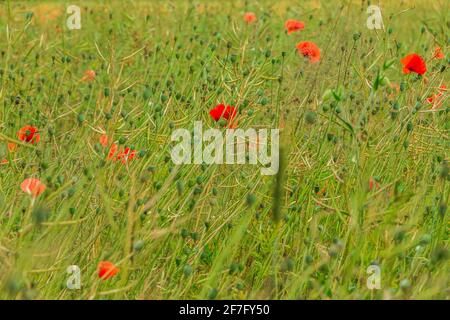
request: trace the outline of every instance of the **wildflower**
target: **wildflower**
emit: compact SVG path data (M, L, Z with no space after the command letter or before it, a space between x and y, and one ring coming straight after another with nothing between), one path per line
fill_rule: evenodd
M118 145L114 143L113 143L110 148L107 158L109 159L113 159L114 156L118 149Z
M443 59L445 57L443 53L442 52L440 47L436 47L433 55L433 58L438 59Z
M304 28L304 23L300 21L297 21L292 19L288 19L285 23L285 28L287 29L287 33L290 34L296 31L305 29Z
M108 142L108 136L105 134L104 134L100 136L99 140L100 144L104 147L106 147Z
M95 71L91 70L86 70L83 77L82 77L81 81L91 81L95 80L96 75Z
M433 105L432 109L436 109L440 107L442 105L443 97L444 94L447 90L445 85L441 85L438 90L438 93L431 96L426 99L428 103L433 104Z
M38 129L35 127L28 125L21 128L18 133L18 139L22 141L34 144L38 143L40 140L40 136L38 133Z
M119 152L120 153L117 153L119 149L117 144L113 143L110 148L107 158L107 159L112 160L119 160L124 164L130 160L134 159L137 155L137 151L127 147Z
M220 104L210 111L209 113L211 116L216 122L223 118L227 120L231 120L235 117L236 113L236 108L232 106L226 106L226 108L224 104Z
M403 73L405 74L409 74L410 72L414 72L418 74L423 75L427 70L425 62L422 57L417 54L413 53L406 56L402 59L401 58L401 62L403 65Z
M98 276L103 280L109 279L110 278L116 275L119 271L119 270L112 262L108 261L101 261L98 265Z
M306 41L305 42L301 42L296 45L297 50L298 48L299 53L306 57L308 57L312 63L318 62L320 59L320 50L316 44L312 42Z
M33 178L26 178L21 184L21 190L26 193L35 197L39 196L41 194L45 191L46 187L39 179Z
M120 152L117 157L117 160L121 160L124 164L128 161L134 159L136 155L136 150L132 150L128 147L127 147L123 150L125 151Z
M248 12L244 14L244 19L248 24L256 22L257 18L255 14L252 12Z
M370 177L369 182L369 191L372 191L375 185L378 188L380 188L380 186L378 182L372 177Z
M8 144L7 142L7 145L8 151L12 153L13 152L17 149L17 144L9 142Z

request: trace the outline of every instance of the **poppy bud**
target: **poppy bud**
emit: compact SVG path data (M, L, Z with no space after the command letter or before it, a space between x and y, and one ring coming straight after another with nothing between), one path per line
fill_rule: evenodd
M411 132L413 128L413 125L411 121L409 122L408 123L406 128L407 130L407 132Z
M411 285L410 281L408 279L404 279L400 281L400 289L402 289L404 291L408 291Z
M81 123L85 120L85 116L83 114L79 114L77 117L78 122Z
M183 193L184 189L184 183L180 180L176 182L178 183L176 184L178 193L179 194L181 195Z
M184 238L188 237L189 233L187 229L183 228L184 229L181 229L180 233L182 237L183 238Z
M305 115L305 120L307 124L311 124L311 125L315 123L317 120L317 116L315 112L311 111L307 111Z
M216 288L212 288L212 290L211 288L208 294L208 298L209 300L213 300L217 297L218 293L218 290Z
M137 240L133 245L133 250L135 251L139 251L143 248L145 243L144 240Z
M256 197L252 194L249 193L248 195L247 193L246 202L249 207L253 205L255 203L256 199Z
M186 264L183 268L183 272L186 277L190 276L192 274L193 270L193 269L190 265Z

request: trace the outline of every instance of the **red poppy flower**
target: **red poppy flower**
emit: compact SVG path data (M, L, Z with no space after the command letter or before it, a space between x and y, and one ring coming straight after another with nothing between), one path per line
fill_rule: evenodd
M21 128L18 133L18 139L22 141L30 143L35 144L40 141L40 136L38 133L38 129L35 127L27 125Z
M216 122L220 120L221 117L228 120L232 120L235 117L236 113L236 108L232 106L226 106L226 108L224 104L218 104L214 109L210 110L210 114L211 116Z
M132 150L128 147L126 147L123 151L118 154L117 159L117 160L121 160L124 164L128 161L134 159L136 155L136 150Z
M287 29L287 33L290 34L293 32L304 29L304 23L300 21L297 21L292 19L288 19L285 23L285 28Z
M12 153L13 152L17 149L17 144L9 142L8 144L7 142L7 145L8 151Z
M119 271L119 270L112 262L108 261L100 261L98 265L98 276L103 280L109 279L110 278L116 275Z
M104 147L106 147L108 142L108 136L105 134L104 134L100 136L99 140L100 144Z
M434 53L433 58L439 59L443 59L445 57L443 53L442 52L440 47L436 47Z
M255 14L252 12L248 12L244 14L244 19L248 24L256 22L257 18Z
M317 45L313 42L305 41L306 42L301 42L296 45L297 50L298 48L299 53L306 57L308 57L312 63L318 62L320 59L320 50Z
M423 75L427 70L425 62L422 57L417 54L413 53L408 55L402 59L401 58L401 62L403 65L403 73L405 74L409 74L410 72L414 72L418 74Z
M117 151L118 149L118 145L114 143L113 143L110 148L107 158L108 159L112 159Z
M86 70L83 77L82 76L81 81L91 81L95 80L96 74L94 70Z
M123 163L125 164L126 162L131 160L135 158L138 151L134 150L133 150L128 147L122 150L116 155L116 154L118 150L118 145L114 143L111 146L108 154L107 159L112 160L119 160Z
M445 85L441 85L438 90L438 93L431 96L426 99L428 103L433 104L433 109L439 108L441 106L444 99L443 98L444 93L448 90L447 89Z
M26 178L21 184L21 190L26 193L33 196L33 197L37 197L38 196L45 191L46 187L39 179L33 178Z

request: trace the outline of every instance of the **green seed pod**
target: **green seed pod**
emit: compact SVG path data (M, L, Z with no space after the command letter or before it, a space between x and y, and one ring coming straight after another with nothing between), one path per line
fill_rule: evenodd
M77 117L78 122L81 123L85 120L85 116L83 114L79 114Z
M315 112L313 111L307 111L305 115L305 119L306 123L311 125L315 123L317 120L317 116Z
M208 298L209 300L213 300L217 297L218 293L218 290L216 288L212 288L209 292L208 294Z
M182 237L183 238L187 238L189 235L189 233L187 229L183 228L184 229L181 229L180 233Z
M193 272L193 268L189 265L187 263L183 268L183 272L186 277L190 276Z
M143 248L145 243L144 240L136 240L138 241L134 242L133 246L133 250L135 251L139 251Z
M248 195L247 193L246 202L248 206L251 206L255 203L256 199L255 195L249 193Z

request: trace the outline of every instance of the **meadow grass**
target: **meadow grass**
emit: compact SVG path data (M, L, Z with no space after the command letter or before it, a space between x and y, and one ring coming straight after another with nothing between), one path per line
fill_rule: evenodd
M380 1L384 30L367 29L367 1L75 1L4 1L0 3L0 158L5 160L0 166L0 298L7 299L449 299L448 247L449 149L449 110L445 92L441 105L433 106L425 101L448 81L448 56L439 60L431 58L438 45L446 55L449 45L449 1ZM225 130L220 122L214 122L208 112L220 102L237 107L238 128L281 128L281 168L276 176L262 176L258 165L174 165L170 157L172 131L178 128L192 128L194 121ZM109 149L98 142L103 133L120 146L136 150L136 158L125 163L107 160ZM425 58L428 69L425 75L403 74L400 59L413 51ZM321 60L315 64L297 53L295 46L300 41L314 41L321 49ZM35 200L20 189L23 179L37 177L48 187ZM80 5L82 30L68 30L66 8L70 4ZM17 131L28 124L39 128L40 140L36 145L18 140ZM66 268L72 264L81 267L81 290L68 290ZM96 273L99 261L111 261L120 269L116 276L102 281ZM366 284L369 265L380 266L381 290L369 290ZM291 17L305 22L305 29L287 36L283 22ZM257 23L246 24L241 17L250 10L258 17ZM95 81L82 81L86 70L95 70ZM7 142L18 145L14 152L8 151Z

